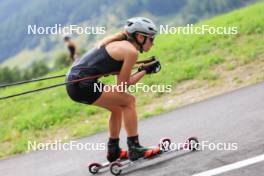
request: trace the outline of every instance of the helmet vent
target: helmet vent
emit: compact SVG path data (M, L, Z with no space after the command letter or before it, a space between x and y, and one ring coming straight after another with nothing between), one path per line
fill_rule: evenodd
M133 23L132 22L128 22L127 26L131 26Z
M153 28L149 27L147 28L150 30L155 31Z
M150 22L144 19L142 21L149 23L150 23Z

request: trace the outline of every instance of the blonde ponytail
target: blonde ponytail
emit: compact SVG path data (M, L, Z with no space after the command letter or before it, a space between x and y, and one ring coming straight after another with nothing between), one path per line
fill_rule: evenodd
M119 32L110 36L108 36L99 41L96 45L98 47L104 46L112 42L117 41L127 40L128 37L127 36L126 32Z

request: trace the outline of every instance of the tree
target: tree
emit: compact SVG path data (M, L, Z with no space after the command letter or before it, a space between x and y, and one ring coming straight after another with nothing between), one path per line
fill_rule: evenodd
M49 68L48 67L44 61L37 61L39 62L34 62L32 65L30 71L31 69L31 77L37 77L42 76L48 73L49 72Z
M65 53L59 53L59 54L55 60L54 68L55 70L58 69L64 68L70 65L70 60L67 54Z

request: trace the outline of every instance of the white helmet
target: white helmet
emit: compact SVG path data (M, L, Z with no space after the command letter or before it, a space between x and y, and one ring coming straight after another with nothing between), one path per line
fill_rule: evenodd
M147 18L141 17L136 17L128 19L126 23L127 23L124 28L128 33L132 34L137 32L142 33L144 34L153 36L157 34L157 28L153 21Z

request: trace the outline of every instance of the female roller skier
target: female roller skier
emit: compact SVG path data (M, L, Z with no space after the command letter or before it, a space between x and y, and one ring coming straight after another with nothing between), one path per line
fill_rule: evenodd
M150 50L153 45L154 38L157 33L157 29L154 23L149 19L142 17L133 17L135 18L128 19L123 32L118 33L111 36L107 37L100 41L98 46L87 52L80 60L75 62L71 68L67 76L67 81L71 81L93 75L99 75L114 72L120 72L117 76L117 85L127 86L136 84L144 75L158 72L160 67L159 61L144 67L139 67L137 74L131 74L133 66L135 65L138 58L138 52L146 52ZM109 110L111 114L109 121L109 137L107 155L108 161L112 162L119 158L124 158L128 156L130 160L136 160L141 157L147 157L157 153L159 148L152 149L141 146L138 137L138 123L134 96L126 92L121 92L115 89L111 91L95 91L93 86L106 86L96 78L93 79L67 84L67 91L70 98L75 101L81 103L98 106ZM123 117L127 138L128 152L127 152L119 147L119 135L122 122Z

